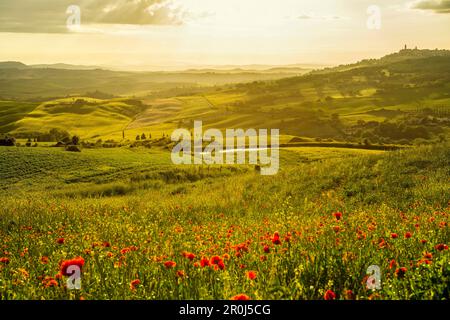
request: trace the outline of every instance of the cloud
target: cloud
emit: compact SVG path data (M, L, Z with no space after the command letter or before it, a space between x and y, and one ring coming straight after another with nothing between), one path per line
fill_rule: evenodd
M88 23L120 24L137 25L177 25L182 24L187 13L181 7L176 5L171 0L118 0L114 1L106 0L98 0L92 1L88 0L85 9L85 17Z
M450 13L450 0L419 0L412 3L411 4L411 8L416 9L430 11L432 11L436 13Z
M69 6L74 4L79 6L81 11L81 20L82 26L89 30L89 25L134 25L139 26L162 25L181 25L189 18L189 14L182 6L178 5L172 0L59 0L0 0L0 32L57 33L63 33L68 31L66 24L67 19L69 16L66 11Z

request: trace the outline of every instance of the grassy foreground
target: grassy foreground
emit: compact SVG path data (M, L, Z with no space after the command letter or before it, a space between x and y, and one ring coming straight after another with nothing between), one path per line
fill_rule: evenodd
M241 294L241 298L266 299L448 299L450 284L449 224L450 216L450 150L447 144L386 153L378 152L323 149L308 152L308 147L282 151L281 172L275 177L262 177L250 167L177 167L170 165L170 156L162 151L91 150L75 155L52 149L0 148L1 201L0 214L0 299L229 299ZM67 290L64 262L72 259L73 264L82 265L82 290ZM381 269L381 290L367 290L367 268L374 264Z

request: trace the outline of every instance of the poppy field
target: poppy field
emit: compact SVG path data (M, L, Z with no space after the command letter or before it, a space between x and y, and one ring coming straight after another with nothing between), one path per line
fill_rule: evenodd
M169 299L270 300L335 300L448 299L450 295L450 152L447 144L387 152L340 151L323 149L315 158L305 156L307 150L282 150L280 172L274 177L261 176L250 167L177 167L168 163L164 153L139 155L115 151L91 161L84 155L73 155L61 162L61 171L50 161L60 156L58 151L34 150L40 168L23 174L22 179L8 175L6 167L14 161L20 169L30 155L2 151L1 165L0 250L0 299L72 299L77 300L138 299L165 300ZM67 288L72 265L81 270L80 289ZM378 280L368 270L372 265L379 269ZM115 163L117 171L104 169L105 163ZM83 163L89 163L93 171L83 169ZM152 159L145 163L136 163L141 158Z

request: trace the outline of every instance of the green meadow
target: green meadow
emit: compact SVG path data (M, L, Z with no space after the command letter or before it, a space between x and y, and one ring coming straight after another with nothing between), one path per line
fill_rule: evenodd
M450 191L450 53L444 50L404 50L380 59L367 60L351 65L312 71L305 74L302 70L240 71L197 70L175 73L139 73L98 70L0 69L0 145L0 299L80 299L93 300L116 299L238 299L441 300L450 298ZM176 165L172 163L170 134L177 128L192 130L194 121L202 120L204 128L280 129L280 170L276 176L262 176L259 165ZM81 290L70 290L68 265L77 265L81 271ZM371 272L375 266L380 272L377 280Z
M448 246L450 152L447 144L390 152L359 150L295 148L281 151L281 170L276 177L262 176L250 166L226 167L209 166L187 167L171 165L168 151L119 149L105 150L85 150L81 153L70 153L54 148L1 149L0 168L2 195L0 229L5 263L1 267L0 291L4 299L229 299L242 293L253 299L322 299L327 290L334 291L339 299L449 299L450 266ZM65 289L67 278L60 275L61 262L77 257L84 258L81 290ZM367 268L372 265L381 267L382 290L367 290ZM249 279L249 271L256 273L256 279ZM276 234L281 236L280 244L273 239ZM343 213L339 220L332 214L337 212Z

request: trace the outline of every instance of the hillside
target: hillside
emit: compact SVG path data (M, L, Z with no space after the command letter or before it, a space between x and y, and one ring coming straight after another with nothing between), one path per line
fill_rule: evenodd
M450 50L444 50L434 49L436 50L422 49L421 50L417 49L403 49L398 52L393 53L385 56L379 59L368 59L352 64L346 65L342 65L335 67L328 68L324 68L320 70L314 70L313 73L321 74L325 73L341 71L345 71L357 68L387 64L391 64L397 62L434 57L450 57Z
M6 61L4 62L0 62L0 69L24 69L28 68L28 66L20 62L10 61Z
M282 135L357 141L368 139L373 142L397 142L401 140L430 139L445 139L449 132L450 124L450 55L448 51L420 50L403 50L377 60L364 61L344 69L340 67L294 77L272 80L223 85L215 88L175 88L175 81L196 84L198 80L207 83L238 80L274 75L212 72L200 73L193 71L179 74L173 73L133 73L98 70L81 71L48 69L44 70L5 70L1 71L0 90L4 94L8 88L15 87L16 92L26 89L30 95L43 95L62 90L74 97L67 99L51 99L40 103L2 102L10 115L14 111L15 116L0 116L0 131L15 134L27 134L56 127L66 129L87 139L101 137L121 140L124 129L128 139L147 131L159 136L180 126L191 127L194 120L202 120L207 127L223 128L281 128ZM148 91L139 97L138 107L121 102L119 98L104 96L92 103L74 103L78 100L85 101L92 99L80 93L99 89L121 95L130 90Z
M409 59L401 53L372 62L369 66L362 66L344 71L335 71L322 74L316 73L273 81L242 84L227 86L213 92L177 97L182 104L177 110L173 110L158 120L175 125L181 121L185 127L195 120L201 119L208 127L228 128L233 127L256 128L281 128L281 132L286 135L298 135L310 137L333 138L343 139L358 136L375 139L374 135L396 140L402 139L429 138L438 134L448 135L450 107L450 55L443 55L439 50L436 55ZM385 130L377 126L387 121L394 123L397 127L392 130L397 132L378 132ZM145 103L151 105L156 101L149 99ZM412 126L407 129L401 126ZM147 126L153 126L150 121ZM140 123L145 128L145 123Z
M263 177L247 166L178 166L171 163L169 152L131 148L85 150L81 153L70 153L57 148L0 148L0 217L0 234L9 263L4 265L0 288L5 299L81 299L66 289L66 278L51 287L45 284L61 269L61 262L76 256L84 258L82 295L90 299L229 299L242 291L256 299L323 299L324 291L331 287L340 299L436 300L449 298L450 267L448 250L450 213L448 202L450 153L448 145L435 145L394 152L364 153L353 150L344 153L339 150L281 150L281 170L277 176ZM382 289L375 292L365 286L368 266L378 265L383 275ZM205 263L214 257L222 262L220 269ZM139 277L142 282L136 290L130 290L130 282ZM406 275L398 276L398 267L407 267ZM256 279L248 280L249 270L255 270ZM30 278L25 278L15 270L23 269ZM177 269L164 267L170 260Z
M290 69L261 71L253 70L201 70L170 72L137 72L115 71L100 69L93 69L88 67L63 65L59 64L55 65L29 66L16 62L0 63L0 95L3 99L18 100L42 99L54 97L63 97L69 95L79 95L86 92L97 90L116 95L139 95L179 87L188 87L193 88L201 86L212 86L225 84L279 79L307 73L309 69Z

